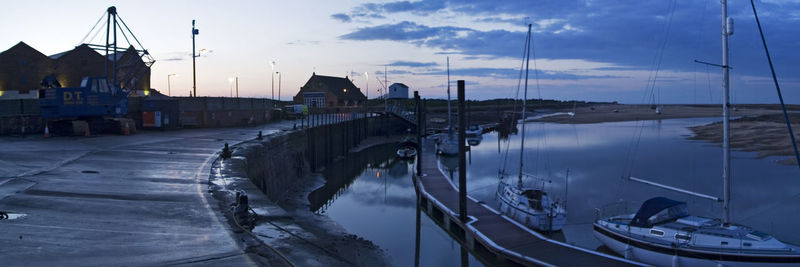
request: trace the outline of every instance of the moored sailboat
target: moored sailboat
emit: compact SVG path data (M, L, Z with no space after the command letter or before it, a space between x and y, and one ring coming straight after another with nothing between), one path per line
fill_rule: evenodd
M524 160L525 122L527 90L527 77L528 69L526 66L525 86L525 90L522 102L522 129L520 151L520 157L518 179L516 184L511 184L504 179L507 174L502 169L500 172L500 181L495 196L498 201L500 212L528 227L536 230L548 232L561 230L566 222L566 212L565 208L562 204L550 198L544 189L545 184L550 182L522 172ZM526 43L526 50L527 63L530 59L530 49L531 25L529 25L528 33ZM534 186L525 186L523 182L523 178L533 179Z
M643 203L637 213L610 217L596 220L593 226L595 236L609 248L629 259L660 266L707 266L800 265L800 247L780 241L768 234L743 225L732 223L729 216L730 190L729 111L729 87L728 42L727 37L732 34L732 21L727 15L726 0L721 0L722 8L723 93L724 97L723 112L723 199L652 182L633 177L628 179L674 191L708 199L723 202L723 215L721 219L690 215L687 210L686 203L662 197L651 198Z

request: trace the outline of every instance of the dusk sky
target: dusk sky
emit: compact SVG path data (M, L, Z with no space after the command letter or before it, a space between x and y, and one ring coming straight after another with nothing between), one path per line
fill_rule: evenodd
M402 82L429 99L446 97L445 60L450 56L451 80L467 80L467 98L482 99L513 97L525 42L526 22L532 23L536 73L532 59L529 96L563 100L614 101L625 103L648 103L655 97L659 103L720 103L720 68L693 63L694 59L721 64L720 35L720 6L718 0L666 1L577 0L547 1L474 0L470 1L422 0L417 1L10 1L3 3L3 14L0 18L0 52L21 41L48 55L73 49L110 5L116 6L119 14L156 61L152 69L151 87L167 93L167 74L176 73L171 82L173 95L187 96L192 87L191 20L197 20L197 48L210 50L197 60L197 91L199 96L229 96L229 77L239 76L240 97L269 97L271 88L271 60L276 62L275 70L282 73L282 99L286 100L296 94L312 73L333 76L349 76L363 92L368 86L364 73L369 72L369 97L374 99L386 65L389 83ZM735 33L730 40L731 52L733 103L778 103L749 1L731 0L728 12L735 21ZM800 73L796 68L800 55L795 49L800 48L800 0L763 0L756 3L786 102L800 104ZM658 72L655 85L647 82ZM278 89L278 76L275 76L275 94ZM92 43L102 44L99 36Z

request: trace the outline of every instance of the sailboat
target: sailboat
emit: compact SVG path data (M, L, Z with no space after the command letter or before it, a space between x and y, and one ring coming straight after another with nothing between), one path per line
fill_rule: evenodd
M610 217L596 220L593 224L594 235L606 246L629 259L660 266L698 266L703 265L707 266L800 265L800 247L783 242L766 233L747 226L731 223L729 214L730 192L729 113L729 95L728 36L733 34L732 27L733 21L727 15L726 0L721 0L722 8L722 58L724 103L723 108L723 132L723 198L719 198L652 182L634 177L628 179L670 190L716 201L723 201L723 215L722 219L697 216L688 214L686 203L662 197L651 198L643 203L637 213Z
M449 69L449 57L447 57L447 91L448 99L447 104L448 128L447 135L439 137L436 142L436 150L438 154L447 155L458 155L458 140L455 138L455 134L453 132L452 120L451 105L450 88Z
M530 228L541 231L549 232L561 230L566 222L566 212L565 208L562 204L550 198L544 189L545 184L550 181L538 178L522 172L524 159L525 122L527 91L527 75L529 70L526 66L525 87L524 96L522 102L522 130L520 146L520 162L517 183L513 185L509 183L504 179L506 175L505 171L500 171L500 179L495 196L499 204L499 209L501 213ZM526 46L526 52L527 62L530 62L530 51L531 25L529 24ZM524 186L523 181L524 177L533 180L533 186Z

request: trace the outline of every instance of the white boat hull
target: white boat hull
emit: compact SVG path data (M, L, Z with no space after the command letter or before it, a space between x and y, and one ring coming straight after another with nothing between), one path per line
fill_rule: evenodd
M562 213L557 213L552 216L548 213L543 212L539 213L529 213L529 211L512 207L504 202L501 201L500 208L501 213L526 226L526 227L540 231L548 232L561 231L566 222L566 214Z
M596 238L604 244L608 248L627 259L656 266L766 266L798 266L798 262L772 262L768 259L757 260L758 256L753 256L749 258L746 254L731 256L727 258L738 257L744 261L727 260L719 255L712 255L696 250L686 250L650 244L642 244L643 242L630 239L603 229L595 223L593 232Z

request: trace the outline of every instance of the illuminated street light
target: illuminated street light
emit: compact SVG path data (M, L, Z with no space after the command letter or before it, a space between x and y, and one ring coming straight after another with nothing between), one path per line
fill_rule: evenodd
M171 76L175 76L178 74L174 74L175 73L171 74L168 74L168 96L171 96L171 91L170 78Z
M278 75L279 79L279 83L278 98L278 102L282 101L281 100L281 82L282 74L279 72L274 72Z
M229 77L228 79L229 83L230 93L230 97L233 97L233 83L234 79L233 77Z
M273 107L275 106L274 101L275 97L274 96L274 71L276 62L274 61L272 61L270 62L271 66L271 81L272 85L271 86L271 98L273 101Z

